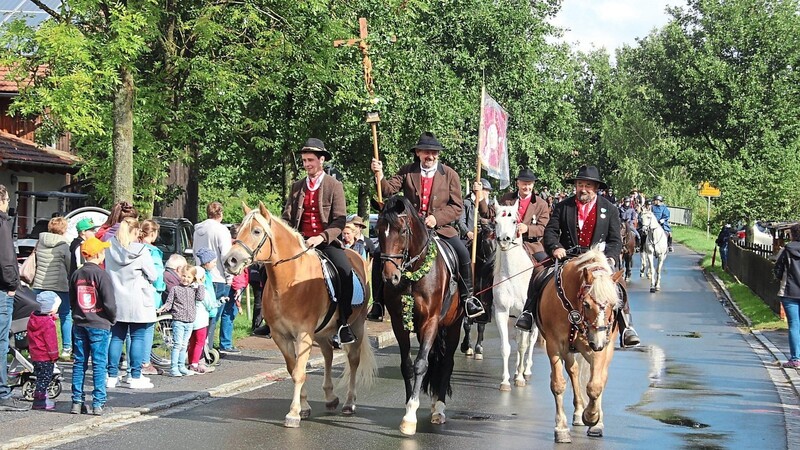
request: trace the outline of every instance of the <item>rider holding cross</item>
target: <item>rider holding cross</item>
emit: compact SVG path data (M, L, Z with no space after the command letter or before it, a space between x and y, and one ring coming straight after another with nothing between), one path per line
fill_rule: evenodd
M473 318L484 314L484 309L479 300L473 296L472 274L470 256L456 229L452 224L458 221L463 207L460 178L453 169L439 162L439 152L444 148L432 133L426 131L420 137L417 143L412 149L418 161L402 167L397 174L387 180L384 176L381 160L372 158L371 168L384 193L391 195L401 191L416 209L428 228L435 231L443 241L447 241L458 255L460 277L463 283L459 290L461 299L465 306L467 316Z

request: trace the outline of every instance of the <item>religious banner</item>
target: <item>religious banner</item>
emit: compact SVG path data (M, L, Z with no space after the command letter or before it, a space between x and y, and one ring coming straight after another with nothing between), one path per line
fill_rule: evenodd
M506 134L508 119L508 113L488 94L484 92L481 109L481 115L479 135L479 155L483 168L489 176L500 181L500 189L506 188L510 183L507 142Z

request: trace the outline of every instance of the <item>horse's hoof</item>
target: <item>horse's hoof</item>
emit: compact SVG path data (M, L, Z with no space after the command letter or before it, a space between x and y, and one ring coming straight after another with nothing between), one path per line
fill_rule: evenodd
M330 411L333 411L337 409L340 401L338 397L337 397L333 400L329 402L326 402L326 409Z
M475 353L474 355L474 359L477 360L483 360L483 354L481 353Z
M656 292L656 288L650 288L650 293L654 293Z
M526 381L523 379L516 379L515 382L515 386L518 387L525 387L526 385Z
M511 388L510 383L506 382L502 382L499 389L502 392L510 392L511 390Z
M308 419L311 415L311 409L309 408L310 409L301 410L300 413L300 418L303 419Z
M526 381L530 381L532 377L532 374L530 373L526 373L528 374L524 374L524 377Z
M446 418L445 414L441 413L434 413L431 418L431 423L440 425L446 423Z
M284 426L287 428L298 428L300 427L301 419L300 417L292 417L286 416L285 419Z
M660 286L658 286L654 289L657 291L660 291L660 289L661 291Z
M584 426L584 423L581 414L575 413L573 416L572 425L575 426Z
M597 413L591 415L587 412L589 411L584 411L583 415L582 413L582 418L585 425L590 427L594 427L599 421L599 417L601 416Z
M354 415L356 410L356 406L354 405L344 405L342 409L342 414L347 416Z
M587 436L592 437L603 437L604 426L601 424L598 425L590 427L587 431Z
M412 436L416 434L416 422L409 422L405 420L403 420L400 425L399 429L401 433L407 436Z
M465 355L469 357L474 355L474 351L472 347L468 348Z
M467 354L470 349L468 342L465 341L461 343L460 350L463 353Z
M569 429L565 429L567 430L555 430L554 435L556 444L557 443L570 443L572 442Z

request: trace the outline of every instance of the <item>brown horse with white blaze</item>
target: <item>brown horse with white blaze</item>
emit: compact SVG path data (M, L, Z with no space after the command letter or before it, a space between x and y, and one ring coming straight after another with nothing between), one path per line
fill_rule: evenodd
M564 443L571 442L570 432L563 406L563 395L566 389L566 382L563 376L563 368L567 370L574 392L574 406L573 425L588 425L588 436L601 437L604 429L602 405L602 394L608 378L608 369L614 354L614 340L619 331L615 321L616 310L622 306L616 285L623 276L623 271L613 272L604 254L595 247L580 256L568 261L558 268L555 275L543 289L537 313L539 328L546 341L546 348L551 367L551 389L556 405L555 428L554 432L555 442ZM581 385L580 372L584 372L588 362L589 378L585 386ZM589 397L586 405L584 395Z
M331 339L337 332L338 309L331 303L323 276L319 257L306 246L302 236L279 218L272 215L261 203L258 209L250 209L244 204L245 216L232 248L224 257L224 265L230 273L237 274L253 262L266 265L267 278L262 297L262 313L271 328L272 336L282 353L294 383L294 396L284 426L292 428L299 427L301 420L310 416L311 411L305 387L306 369L313 342L317 343L324 358L324 377L323 388L327 409L336 410L340 400L334 395L331 374L333 354ZM356 386L371 383L376 371L376 363L366 332L365 322L370 289L368 285L366 262L353 250L345 250L355 272L362 285L365 298L361 304L354 307L349 321L358 343L344 346L347 356L347 366L342 378L348 382L347 397L341 412L346 415L355 414Z

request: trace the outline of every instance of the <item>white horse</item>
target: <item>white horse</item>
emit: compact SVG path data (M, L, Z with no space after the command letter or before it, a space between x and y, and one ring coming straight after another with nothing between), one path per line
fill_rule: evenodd
M516 203L512 206L502 206L495 201L495 231L498 247L495 257L494 283L500 283L493 287L494 303L494 316L500 336L503 360L503 377L500 387L500 391L511 391L508 366L510 353L509 332L509 314L520 315L524 307L533 267L533 263L523 245L521 236L517 236L516 227L518 220L518 207ZM515 386L523 387L531 375L533 348L538 336L538 328L534 325L532 332L517 331L517 357L515 379ZM509 278L518 274L522 274L513 278Z
M645 266L644 261L647 260L647 275L651 283L649 292L653 293L660 290L661 271L668 251L668 241L666 233L650 211L646 211L641 214L640 220L642 225L642 229L646 235L645 252L642 256L644 270ZM656 267L654 259L657 258L658 262Z

